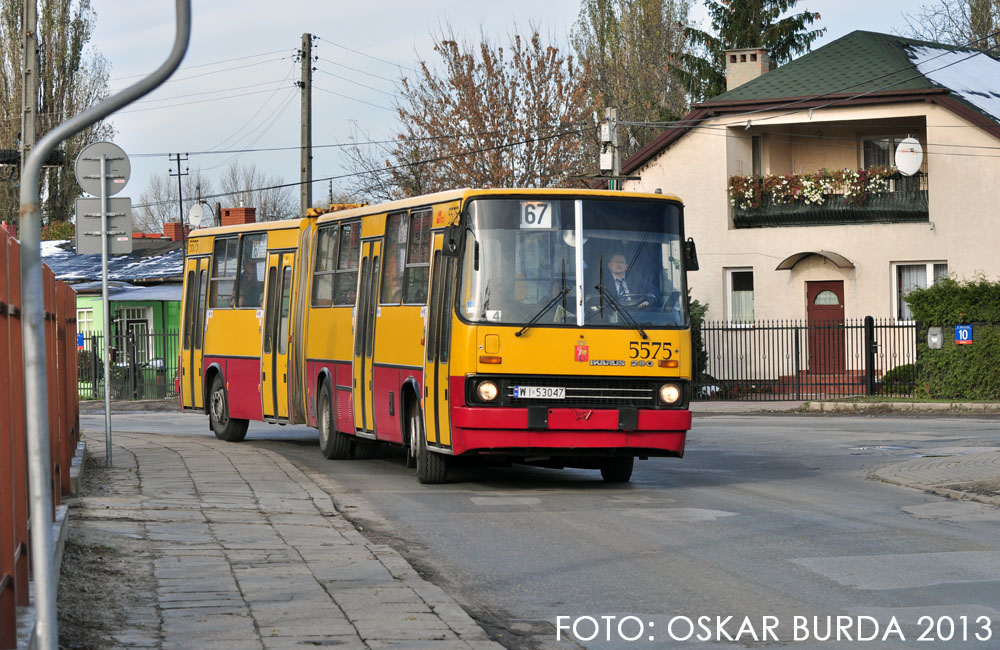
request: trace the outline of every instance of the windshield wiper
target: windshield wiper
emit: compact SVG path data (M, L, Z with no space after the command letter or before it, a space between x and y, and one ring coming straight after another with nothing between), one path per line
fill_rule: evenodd
M564 285L562 289L545 305L541 308L537 314L523 327L519 331L514 334L519 337L533 326L554 306L568 294L568 290Z
M601 284L596 285L595 288L599 293L601 297L607 300L611 305L624 319L627 323L637 330L643 339L647 339L648 335L634 318L630 314L627 310L620 305L605 288L602 280ZM603 302L602 304L602 312L603 310Z

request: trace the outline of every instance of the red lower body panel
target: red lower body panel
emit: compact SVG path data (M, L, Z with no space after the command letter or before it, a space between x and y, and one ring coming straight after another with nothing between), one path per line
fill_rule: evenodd
M452 411L452 448L455 455L470 451L516 449L564 449L571 454L573 450L633 449L637 452L660 452L671 455L683 455L686 433L691 425L691 413L687 410L639 410L637 428L631 431L618 430L619 414L618 409L590 409L556 408L548 409L547 428L528 429L528 410L524 408L499 408L455 407Z
M204 361L205 369L215 362L221 367L225 383L230 417L240 419L259 421L263 420L261 390L261 359L215 357L205 356Z

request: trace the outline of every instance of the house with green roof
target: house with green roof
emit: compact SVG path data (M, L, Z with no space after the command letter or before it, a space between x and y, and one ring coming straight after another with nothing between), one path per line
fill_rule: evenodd
M727 51L728 91L693 107L690 113L622 164L626 190L657 191L679 195L686 205L686 234L696 240L702 269L688 277L693 297L709 305L707 318L740 326L766 319L837 320L873 317L906 321L912 318L904 299L907 291L945 277L1000 276L996 242L1000 240L1000 59L987 52L858 30L771 71L764 50Z

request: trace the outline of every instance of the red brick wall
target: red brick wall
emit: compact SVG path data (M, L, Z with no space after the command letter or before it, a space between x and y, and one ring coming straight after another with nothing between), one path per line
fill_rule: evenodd
M246 207L244 208L230 208L222 209L221 225L225 226L252 223L256 222L256 209L253 207Z

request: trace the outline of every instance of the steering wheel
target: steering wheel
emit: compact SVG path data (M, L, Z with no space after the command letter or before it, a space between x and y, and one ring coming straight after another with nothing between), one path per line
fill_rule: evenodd
M623 307L629 308L644 309L652 307L656 301L655 295L648 293L627 293L623 295L615 298Z
M634 309L645 309L652 308L656 301L655 295L648 293L629 293L619 296L614 296L614 300L623 308ZM598 295L593 295L587 298L587 306L590 311L598 311L600 307L602 296ZM604 298L604 309L614 309L610 301Z

